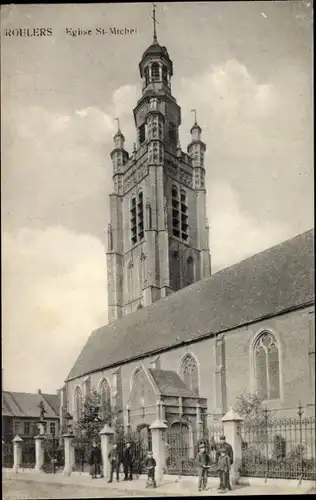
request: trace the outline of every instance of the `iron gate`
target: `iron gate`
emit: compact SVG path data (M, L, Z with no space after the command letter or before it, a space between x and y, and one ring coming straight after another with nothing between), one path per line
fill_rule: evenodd
M22 444L22 467L25 468L34 468L35 466L36 459L35 450L35 440L33 439L24 439L23 443Z
M89 461L91 450L92 444L92 440L87 438L75 437L73 440L74 451L75 457L75 463L74 470L82 472L90 472L90 468Z
M201 443L205 444L206 450L210 456L211 462L208 474L210 476L218 476L216 461L216 451L219 445L219 438L223 431L223 424L218 424L205 430L198 435L196 431L193 431L188 423L184 422L176 422L169 427L167 431L167 454L166 463L167 473L181 475L198 475L198 468L196 460L199 449Z
M152 444L151 431L148 425L144 425L139 427L136 432L129 432L127 436L116 436L115 442L118 446L121 462L123 459L123 455L125 447L127 442L130 442L132 451L133 459L133 466L132 471L136 476L147 473L145 465L145 461L148 451L152 451Z

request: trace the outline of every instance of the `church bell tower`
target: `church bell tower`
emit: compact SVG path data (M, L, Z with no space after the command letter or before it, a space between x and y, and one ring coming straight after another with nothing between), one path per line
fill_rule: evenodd
M156 29L155 5L153 11L153 42L144 53L139 64L140 76L142 80L142 94L134 109L134 117L137 135L131 156L124 148L125 139L118 124L118 130L114 137L114 148L111 154L113 169L114 192L110 196L110 222L108 230L107 270L108 276L108 314L110 323L123 316L148 305L174 292L210 275L210 261L208 223L206 217L205 167L204 158L206 147L201 138L202 131L197 122L195 109L190 141L186 154L182 151L179 140L179 127L181 123L181 110L171 91L171 79L173 75L173 65L166 48L158 43Z

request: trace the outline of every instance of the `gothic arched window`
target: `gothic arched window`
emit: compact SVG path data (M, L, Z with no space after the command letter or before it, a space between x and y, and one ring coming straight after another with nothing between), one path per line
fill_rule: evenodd
M187 285L189 285L193 283L195 278L194 277L194 262L192 257L190 255L187 260Z
M107 380L103 379L101 383L99 388L100 400L100 410L101 418L105 419L109 414L111 411L111 389L109 384Z
M74 403L75 417L78 422L81 417L82 415L83 397L83 396L81 388L78 385L75 390L74 399Z
M187 200L187 196L185 191L181 191L181 236L183 240L187 240L188 238L188 213Z
M131 300L133 299L133 264L131 261L128 265L127 270L127 285L128 299Z
M176 186L172 186L172 231L174 236L179 237L180 237L180 226L179 195L178 189Z
M144 238L144 214L143 193L139 191L138 195L137 214L138 229L137 234L138 232L138 239L141 240Z
M152 82L153 81L159 81L160 79L160 68L158 63L153 63L151 69Z
M192 390L195 394L199 394L199 389L198 368L197 363L195 359L191 354L187 354L182 361L181 368L181 377L187 387Z
M255 373L256 389L260 397L265 400L278 399L280 396L280 378L279 355L279 349L275 338L271 332L264 332L257 340L254 347L254 365Z
M137 227L136 208L136 199L134 195L131 200L130 218L131 224L131 236L132 242L134 245L137 241Z

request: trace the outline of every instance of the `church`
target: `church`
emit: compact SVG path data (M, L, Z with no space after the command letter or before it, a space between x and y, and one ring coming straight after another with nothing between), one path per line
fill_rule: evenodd
M205 160L206 145L203 141L202 130L195 117L191 130L191 139L184 153L179 142L181 109L172 93L173 64L166 47L159 45L155 29L153 41L143 54L138 68L142 82L142 93L133 111L137 136L132 153L125 150L125 138L119 126L114 138L114 146L111 156L113 171L113 192L109 195L110 214L107 255L109 324L93 331L66 379L64 406L76 421L81 415L84 396L96 387L103 401L122 413L125 425L133 429L151 424L159 416L170 427L184 421L194 430L201 421L204 427L223 416L242 394L258 393L266 406L278 417L295 415L299 402L313 413L315 376L314 303L314 230L308 231L214 274L211 270L208 221L206 217Z

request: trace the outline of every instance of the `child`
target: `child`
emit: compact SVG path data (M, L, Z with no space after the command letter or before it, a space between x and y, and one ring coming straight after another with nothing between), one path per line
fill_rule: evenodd
M208 474L208 470L210 466L211 460L209 454L207 453L205 444L201 443L199 447L199 452L197 456L197 462L199 469L199 479L198 490L201 491L202 489L205 490L207 485Z
M152 486L152 487L156 488L155 473L156 462L154 458L153 459L153 455L152 451L148 451L148 453L145 461L145 465L147 470L148 478L147 482L146 487Z
M217 465L217 469L219 474L220 482L219 490L224 493L226 493L227 489L230 489L229 476L231 464L230 456L229 458L226 448L220 448L219 451L219 455Z
M117 444L114 444L113 447L108 456L111 468L110 469L110 477L107 483L111 483L113 479L113 475L115 471L117 483L119 480L119 476L120 456L119 451L117 447Z

